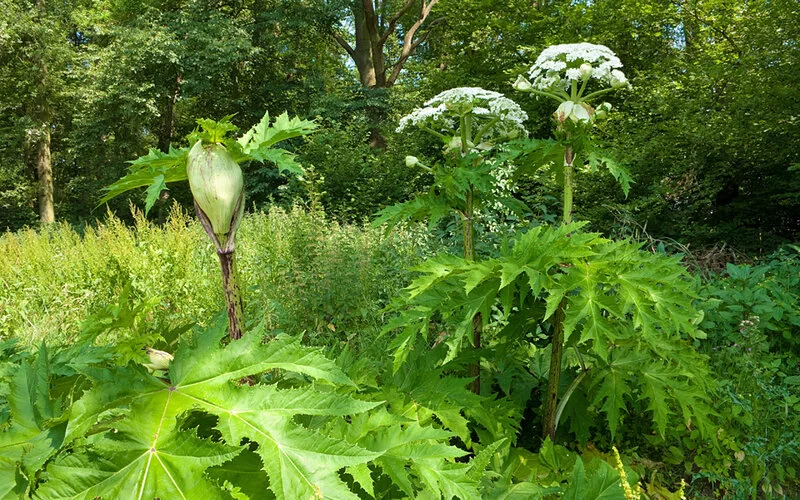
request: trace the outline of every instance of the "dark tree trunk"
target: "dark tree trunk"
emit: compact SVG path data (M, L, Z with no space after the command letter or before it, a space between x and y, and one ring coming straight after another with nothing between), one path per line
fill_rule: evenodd
M55 221L54 210L54 185L51 155L51 130L52 112L50 107L48 82L49 76L47 63L44 57L44 49L40 41L40 50L32 61L39 73L36 85L36 94L30 114L37 125L32 134L33 159L34 163L32 170L34 170L38 179L38 195L40 219L42 223L51 223ZM44 19L46 6L45 0L37 0L35 5L39 19Z
M175 125L175 108L180 92L182 80L182 74L178 73L175 78L173 88L168 91L164 96L165 106L162 116L161 130L158 139L158 149L164 153L168 153L174 133Z

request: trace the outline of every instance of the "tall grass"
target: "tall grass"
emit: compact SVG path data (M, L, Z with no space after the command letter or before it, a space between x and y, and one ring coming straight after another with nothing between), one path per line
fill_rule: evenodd
M131 301L156 300L146 319L152 326L165 331L185 323L205 324L224 307L218 265L213 248L193 216L175 206L164 225L155 225L136 212L132 228L110 215L95 227L86 229L82 236L65 224L56 224L41 231L28 230L0 235L0 338L15 337L26 343L66 343L75 339L87 317L116 303L127 285ZM314 343L349 342L371 342L381 321L380 308L408 282L407 268L429 253L430 243L424 232L396 231L390 236L369 227L339 224L320 213L296 207L288 211L278 209L246 215L237 238L237 252L248 321L265 321L268 327L306 333Z

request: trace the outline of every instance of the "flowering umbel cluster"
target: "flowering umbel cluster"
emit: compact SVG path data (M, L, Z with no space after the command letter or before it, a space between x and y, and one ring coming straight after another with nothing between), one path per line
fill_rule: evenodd
M523 122L527 119L527 114L513 101L505 97L500 93L474 87L459 87L442 92L425 103L425 107L416 109L400 120L397 132L401 132L410 126L422 127L437 132L452 133L460 127L460 118L470 114L477 122L473 129L476 134L480 134L482 125L489 125L482 135L476 135L476 139L505 138L513 138L525 133Z
M568 92L574 83L583 84L587 79L595 80L602 85L617 88L627 85L627 80L623 72L618 69L622 67L621 60L606 46L586 43L553 45L542 51L529 72L531 88L542 91L551 91L557 89L561 89Z
M605 102L594 108L588 103L594 98L611 91L629 86L627 79L621 70L622 64L618 57L606 46L586 43L554 45L543 50L529 71L530 81L520 74L513 86L517 91L528 92L554 99L561 104L554 113L554 118L562 128L566 125L573 127L590 127L596 120L605 118L611 109L611 105Z

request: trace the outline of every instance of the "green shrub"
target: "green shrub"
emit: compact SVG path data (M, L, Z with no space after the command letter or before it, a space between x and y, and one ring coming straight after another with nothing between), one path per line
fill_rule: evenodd
M719 332L720 340L736 343L741 332L752 323L764 334L772 352L789 352L800 358L800 247L795 246L776 252L758 266L727 264L727 275L710 281L705 289L707 313L703 328Z
M128 227L112 215L93 228L89 226L81 236L66 224L57 224L40 231L28 230L4 235L0 240L0 250L6 258L0 264L0 275L4 285L0 295L0 335L17 337L28 344L46 340L50 343L62 343L74 339L83 320L89 315L117 302L118 297L127 285L131 288L131 301L159 297L153 321L172 321L182 318L205 318L218 309L213 274L207 271L213 255L203 251L201 227L189 224L189 215L177 208L163 227L157 227L136 213L134 227Z
M180 208L174 208L164 225L154 225L137 212L133 228L112 216L80 235L66 224L57 224L42 231L25 230L0 236L0 324L0 338L15 337L28 344L70 342L76 338L85 319L91 315L112 316L126 287L131 310L144 302L153 303L145 315L149 327L163 333L186 323L205 324L223 305L215 253L198 223ZM268 327L283 327L325 336L319 341L327 341L335 332L340 340L379 323L381 305L407 283L408 275L405 269L427 252L428 241L422 232L400 231L389 237L376 230L329 221L322 213L311 213L297 207L287 212L279 209L247 215L241 228L238 249L245 299L251 318L264 318ZM116 334L139 333L129 324Z
M680 436L688 456L675 449L667 461L683 464L686 472L694 472L701 480L698 484L708 484L732 498L754 497L764 495L797 495L800 490L800 371L800 336L800 254L793 248L775 253L762 264L751 266L727 265L727 274L711 279L702 290L701 301L705 309L704 329L708 334L708 341L702 345L703 352L709 356L709 367L716 375L719 386L715 408L719 414L716 435L719 443L711 444L688 432Z
M380 310L411 280L407 267L419 262L429 251L430 242L424 231L402 230L389 235L365 226L341 224L328 218L320 211L305 211L295 206L290 212L276 208L267 213L257 213L246 218L237 242L243 283L250 289L245 292L245 302L251 310L246 317L263 317L267 327L277 326L293 331L303 331L318 339L311 341L316 344L353 337L363 345L370 340L361 334L366 329L377 333L383 321Z

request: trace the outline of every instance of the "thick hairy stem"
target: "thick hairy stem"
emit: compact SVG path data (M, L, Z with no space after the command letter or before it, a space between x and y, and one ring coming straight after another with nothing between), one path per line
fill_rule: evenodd
M474 251L474 239L473 212L474 194L471 188L467 194L466 211L462 214L463 220L464 256L467 261L474 261L475 256ZM482 313L477 313L472 319L473 344L475 349L480 349L481 345L482 321ZM480 361L468 365L468 377L475 377L470 388L473 393L480 394Z
M551 359L546 398L543 431L544 437L548 436L554 441L559 418L558 405L558 394L564 345L564 324L567 299L564 297L559 304L554 314L553 335L551 349ZM563 223L568 224L572 222L573 193L573 171L574 151L568 146L565 151L564 166L564 188L563 211Z
M480 394L481 381L480 372L480 361L473 363L468 366L468 377L475 377L471 384L470 389L474 394ZM481 346L482 320L482 315L479 311L473 318L472 324L473 334L473 341L475 349L479 349Z
M551 441L555 441L557 422L558 393L559 387L564 341L564 321L566 301L566 297L564 297L557 308L554 315L554 328L552 340L552 350L545 405L545 409L543 431L543 438L550 437Z
M204 229L213 243L220 261L222 275L223 289L229 321L229 334L232 340L239 340L244 332L245 326L242 301L235 261L235 235L242 218L244 198L243 193L238 199L231 225L230 231L226 236L214 233L213 226L205 213L195 200L194 204L196 213Z
M244 331L244 317L235 259L235 251L227 251L223 249L217 252L220 261L226 309L229 321L229 332L231 339L236 340L240 339Z
M568 147L565 151L564 174L563 210L563 223L568 224L572 222L573 204L574 176L574 170L573 166L574 156L572 149Z
M464 231L463 237L464 241L464 255L466 260L471 262L475 260L474 245L474 228L473 224L474 208L474 189L470 187L466 195L465 209L463 213ZM466 114L460 118L461 146L461 155L465 156L469 150L469 145L472 140L472 118L470 114ZM481 345L482 323L482 315L479 311L473 318L472 321L473 343L474 349L480 349ZM468 376L475 378L470 387L471 391L476 394L480 394L480 361L468 365Z
M474 261L474 238L473 215L472 204L473 206L473 194L471 190L467 194L467 208L462 215L463 221L463 232L464 254L464 258L468 261Z

